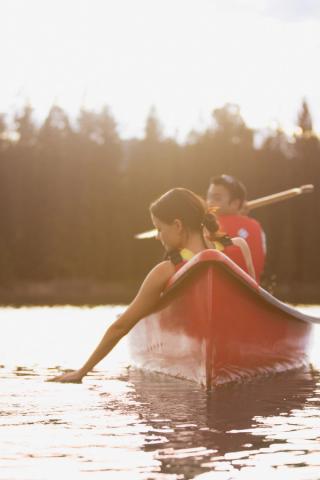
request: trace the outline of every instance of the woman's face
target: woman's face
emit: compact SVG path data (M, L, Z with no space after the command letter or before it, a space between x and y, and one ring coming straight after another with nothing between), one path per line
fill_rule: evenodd
M167 251L183 248L183 232L184 230L181 221L177 219L170 224L164 222L159 219L151 214L152 221L158 233L156 238L161 241L162 244Z

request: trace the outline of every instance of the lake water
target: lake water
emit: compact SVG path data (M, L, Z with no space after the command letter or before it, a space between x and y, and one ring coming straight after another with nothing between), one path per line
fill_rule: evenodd
M313 345L310 355L312 368L280 374L241 385L227 386L209 394L193 383L163 376L129 369L130 360L124 339L108 357L80 385L48 383L44 381L62 368L78 368L91 352L107 327L124 308L117 307L78 308L70 307L2 308L0 320L0 480L91 479L166 480L181 479L216 480L269 478L276 479L320 480L320 327L315 328ZM320 316L320 307L306 307L301 309L315 316Z

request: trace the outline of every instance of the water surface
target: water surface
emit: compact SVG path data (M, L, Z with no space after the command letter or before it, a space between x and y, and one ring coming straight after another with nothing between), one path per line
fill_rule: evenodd
M320 479L320 329L316 327L311 358L313 367L255 380L246 384L223 387L212 393L207 393L193 383L127 368L130 363L125 340L79 385L47 383L45 379L65 368L77 368L91 352L107 326L122 311L123 307L73 308L44 308L1 309L0 372L0 480L33 480L61 478L151 480L174 479L257 479L259 475L275 479ZM310 314L320 316L320 307L305 308Z

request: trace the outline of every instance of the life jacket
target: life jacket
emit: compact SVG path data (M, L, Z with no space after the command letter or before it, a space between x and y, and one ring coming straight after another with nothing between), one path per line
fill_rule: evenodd
M258 283L264 268L266 251L265 242L265 236L261 226L256 220L244 215L221 215L218 219L222 231L231 237L243 237L247 242L251 252L254 267L257 281ZM243 256L241 252L241 256L238 250L231 249L231 247L225 249L224 253L242 268Z
M244 257L240 248L232 243L232 239L227 235L222 235L219 239L212 242L212 248L224 253L236 263L247 273L249 273L247 267ZM175 271L177 271L189 260L195 255L191 250L187 249L179 250L174 250L168 253L167 257L173 264L175 268Z

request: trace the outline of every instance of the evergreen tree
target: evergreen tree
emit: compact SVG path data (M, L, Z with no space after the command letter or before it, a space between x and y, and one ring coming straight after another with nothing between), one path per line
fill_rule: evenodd
M301 108L298 114L298 125L304 134L312 132L313 130L312 120L311 115L308 104L307 104L306 100L303 100L302 103Z
M32 108L30 105L26 105L23 110L24 111L20 114L15 115L15 119L16 131L18 135L18 141L21 146L29 147L35 145L36 139L36 128L33 122L32 117Z

